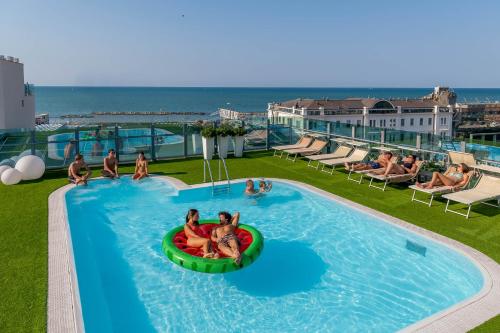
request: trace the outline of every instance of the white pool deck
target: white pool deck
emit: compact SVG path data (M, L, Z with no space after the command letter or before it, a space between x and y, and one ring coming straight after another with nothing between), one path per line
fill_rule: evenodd
M465 300L405 328L400 332L466 332L486 321L500 314L500 265L484 254L462 243L361 205L330 193L300 182L283 179L266 178L273 181L293 184L382 219L389 223L424 236L449 247L469 258L483 274L484 284L480 292ZM74 185L69 184L53 192L49 197L48 240L48 289L47 332L54 333L85 332L84 327L76 272L66 207L65 195ZM209 184L188 185L175 178L163 176L156 177L166 180L179 190L185 189L212 186ZM232 180L233 183L245 181L245 179ZM218 184L226 184L226 182L219 182Z

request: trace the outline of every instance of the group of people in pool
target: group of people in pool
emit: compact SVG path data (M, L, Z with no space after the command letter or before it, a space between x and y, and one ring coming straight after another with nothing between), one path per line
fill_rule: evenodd
M68 172L68 181L77 185L87 185L87 182L91 175L91 171L84 159L83 155L79 154L76 154L73 162L69 165ZM119 178L118 167L118 160L116 157L116 153L114 149L109 149L108 154L103 161L103 168L101 171L101 176L113 179ZM144 152L140 152L136 160L136 164L133 179L135 180L139 180L148 176L148 162L145 156Z
M203 257L217 259L219 255L213 247L212 243L215 243L220 252L229 257L234 259L235 264L239 265L241 261L240 242L235 232L238 225L240 216L239 212L234 213L233 217L230 213L224 211L219 213L219 225L213 228L209 238L203 236L200 229L199 218L200 218L198 210L194 209L190 209L186 216L186 222L184 226L184 231L187 238L187 245L191 247L201 248L203 252Z
M380 154L377 159L364 163L345 163L345 167L347 171L372 170L376 174L380 174L386 176L390 174L414 174L417 170L417 157L414 155L407 155L399 164L392 161L393 155L390 151L385 151ZM467 184L469 179L469 174L470 169L466 164L461 163L454 169L456 170L444 173L434 172L432 178L429 182L423 183L416 182L416 185L421 188L431 189L437 186L453 186L458 188Z

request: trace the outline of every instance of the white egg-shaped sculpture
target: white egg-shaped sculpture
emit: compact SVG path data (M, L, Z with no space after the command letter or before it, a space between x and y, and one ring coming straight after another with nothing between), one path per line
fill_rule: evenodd
M39 157L34 155L28 155L30 156L25 156L20 159L16 163L15 167L22 175L22 180L30 180L37 179L43 176L45 169L45 164L43 160Z
M1 165L0 168L0 178L2 174L2 173L7 170L10 169L11 169L11 167L7 165Z
M12 168L5 170L2 174L0 178L2 182L6 185L12 185L16 184L20 182L22 178L22 173L16 169Z

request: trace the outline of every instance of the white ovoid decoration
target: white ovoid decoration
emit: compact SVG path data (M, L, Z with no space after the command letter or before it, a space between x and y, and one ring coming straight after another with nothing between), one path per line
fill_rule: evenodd
M0 165L0 178L2 174L2 173L7 170L11 168L10 166L6 165Z
M33 180L42 177L45 171L45 164L43 160L39 157L35 155L28 155L30 156L25 156L19 159L14 167L22 174L22 180Z
M1 181L6 185L12 185L16 184L20 182L22 178L22 173L16 169L12 168L11 168L4 171L1 176Z

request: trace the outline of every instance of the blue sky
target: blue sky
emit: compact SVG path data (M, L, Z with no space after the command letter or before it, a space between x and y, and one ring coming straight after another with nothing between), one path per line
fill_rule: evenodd
M155 86L283 86L306 87L429 87L440 84L455 87L500 87L500 1L449 1L353 0L349 1L239 0L195 0L173 1L166 0L122 1L113 0L61 1L0 0L0 54L18 56L25 64L25 78L38 85Z

